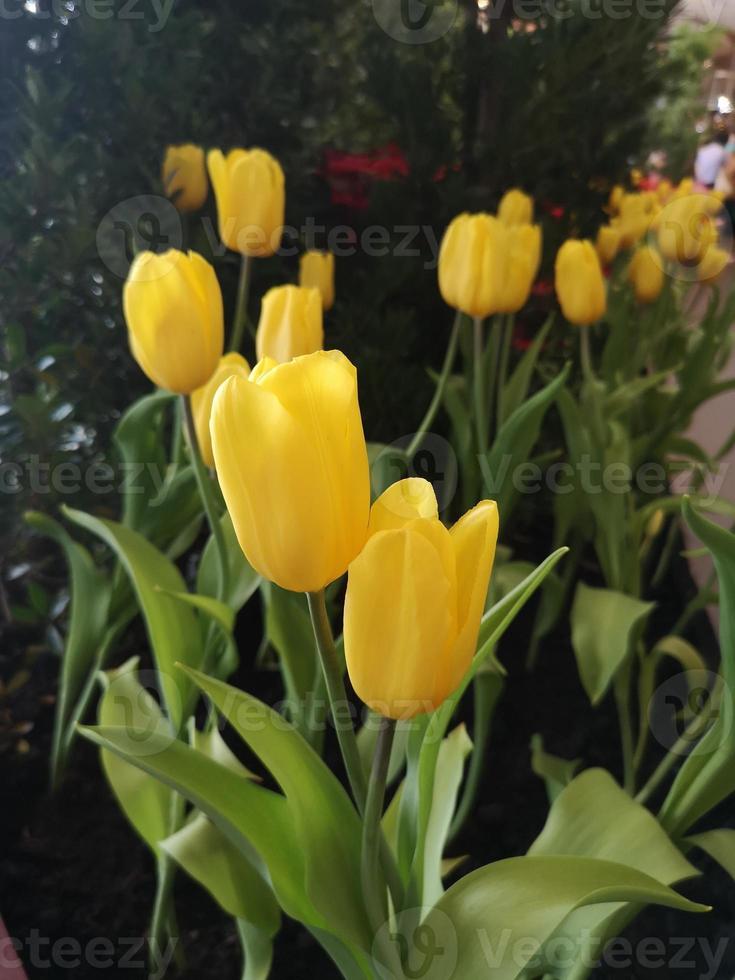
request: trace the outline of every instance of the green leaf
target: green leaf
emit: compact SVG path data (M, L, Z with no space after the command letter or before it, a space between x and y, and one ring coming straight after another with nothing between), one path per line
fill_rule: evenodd
M191 709L193 689L190 681L176 670L174 665L180 661L188 665L199 665L203 652L200 628L194 611L165 592L187 592L185 583L178 569L159 551L137 532L116 522L102 520L80 511L64 507L64 513L75 523L101 538L115 553L126 570L135 590L145 621L159 676L166 709L177 732Z
M162 841L161 848L167 853L192 877L208 891L225 911L254 925L271 937L275 935L280 925L280 912L271 888L252 864L215 826L204 814L199 813L176 833Z
M237 540L229 512L225 512L221 519L221 523L225 544L229 574L229 593L223 600L236 612L242 608L257 589L261 580L259 575L246 560ZM216 597L219 583L219 561L215 539L210 535L203 551L196 578L196 590L199 594Z
M544 751L542 736L536 733L531 740L531 766L534 773L544 780L550 803L554 802L561 792L572 780L581 763L581 759L567 760Z
M655 903L688 911L705 911L706 907L690 902L646 874L618 863L584 857L526 856L511 858L485 866L464 877L449 889L424 920L416 945L408 960L413 970L421 963L426 967L426 937L432 937L431 953L434 959L421 975L432 980L447 976L447 962L441 949L455 951L457 959L452 976L470 978L492 975L493 980L513 980L524 975L535 976L541 974L539 952L571 912L580 906L613 902ZM516 942L515 937L522 937L523 943Z
M77 543L59 523L47 516L37 512L28 512L24 518L32 528L56 541L64 551L69 571L71 600L68 630L62 659L54 726L51 762L52 784L56 785L60 777L73 726L78 719L76 707L91 673L98 669L97 655L108 625L107 621L111 594L111 585L107 576L97 568L87 549Z
M554 315L552 312L535 336L532 342L520 359L504 388L503 403L505 418L511 416L515 410L521 406L526 399L538 358L544 343L554 321Z
M173 401L175 396L169 392L157 391L138 400L126 412L118 424L113 437L125 468L127 485L123 505L123 523L127 526L139 530L150 526L149 504L159 493L161 480L166 471L167 462L162 440L163 412Z
M735 829L717 829L686 837L685 842L699 848L704 851L719 864L735 880Z
M365 949L370 949L370 935L360 887L360 854L361 828L357 813L339 782L310 746L284 718L266 705L244 692L187 668L188 674L215 705L271 773L286 795L305 864L306 891L315 907L332 925L332 931Z
M273 583L263 582L261 587L266 604L265 628L268 639L278 654L287 694L291 716L297 721L300 716L307 694L312 690L317 667L315 644L307 602L303 595L282 589Z
M140 685L137 675L138 658L134 657L120 667L105 673L105 688L98 708L98 721L100 725L117 727L123 734L130 752L144 752L151 736L155 734L171 738L171 733L158 705L145 688ZM139 835L156 854L160 843L169 834L172 802L172 791L157 779L114 754L103 749L101 753L102 766L108 781L126 817Z
M654 605L613 590L588 587L579 581L571 612L572 643L576 657L581 680L591 702L595 705L603 698L613 678L631 651L631 645Z
M568 362L557 377L530 398L514 412L501 427L487 455L480 460L486 493L497 501L502 521L508 521L519 492L512 482L516 468L527 461L538 438L545 413L566 381L571 366Z
M238 920L237 925L245 960L245 967L241 980L267 980L270 974L273 956L273 944L271 936L265 931L243 920Z

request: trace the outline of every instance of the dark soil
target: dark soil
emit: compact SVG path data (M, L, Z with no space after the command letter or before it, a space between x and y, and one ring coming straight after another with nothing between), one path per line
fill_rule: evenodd
M143 943L155 888L152 858L122 817L101 775L95 748L79 740L64 785L54 798L47 796L46 780L58 662L51 654L37 658L30 679L0 706L3 803L0 818L4 854L0 874L2 912L9 934L24 943L21 955L30 978L71 977L80 980L109 976L146 977ZM610 700L593 712L579 683L567 632L559 631L544 644L535 674L524 671L529 616L523 616L505 638L500 655L510 674L494 720L485 779L474 816L453 847L453 853L471 855L462 871L505 857L523 854L543 826L547 809L546 790L529 766L529 741L534 732L542 732L547 750L567 758L582 758L586 765L602 765L619 777L617 725ZM725 980L735 975L735 893L731 878L697 852L693 857L706 875L681 887L689 897L714 905L713 913L697 916L656 908L645 910L625 935L634 946L649 936L666 942L665 966L609 965L596 972L596 980L669 977ZM203 891L181 873L176 883L176 902L187 964L186 980L233 980L241 975L239 945L231 923ZM339 976L322 951L301 926L287 921L277 941L274 980ZM685 566L679 565L658 598L661 622L671 624L694 588ZM254 670L248 652L235 683L272 702L280 697L278 674ZM4 678L12 675L32 636L7 631L0 667ZM242 651L253 651L260 628L257 598L243 613L238 626ZM706 617L700 616L689 630L693 641L715 664L717 647ZM707 827L735 826L735 808L730 801L707 819ZM725 940L723 958L714 972L707 954ZM130 634L127 653L143 647L142 636ZM54 966L47 962L55 943ZM471 726L470 709L462 707Z

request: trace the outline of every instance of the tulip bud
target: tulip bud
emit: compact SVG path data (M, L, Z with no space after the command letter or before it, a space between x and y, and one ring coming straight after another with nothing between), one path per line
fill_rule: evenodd
M627 249L633 247L647 232L653 216L653 199L641 194L625 194L620 203L617 225L620 235L620 248Z
M368 460L359 407L355 368L340 351L320 351L277 366L266 360L257 364L248 381L238 377L228 378L215 394L210 423L216 473L241 547L248 561L260 574L284 588L296 591L317 591L342 575L365 543L369 516L370 486Z
M303 287L314 287L319 289L322 299L322 307L325 312L333 307L335 297L334 276L334 257L333 253L310 250L301 256L299 267L299 284Z
M222 356L214 372L207 383L193 392L191 396L191 406L200 453L206 466L213 467L214 463L210 430L209 426L213 399L220 385L229 377L237 376L247 380L251 370L248 363L242 355L236 352L231 352Z
M500 221L507 226L530 224L533 220L533 199L518 189L510 189L504 194L499 203L497 216Z
M131 351L142 370L159 387L178 393L189 394L206 383L216 368L223 351L224 335L222 298L214 269L204 258L192 251L185 253L173 249L159 255L146 251L138 254L131 265L123 292L123 304Z
M608 210L611 214L615 214L619 211L620 205L625 195L624 188L620 185L614 185L611 190L608 201Z
M711 202L709 195L690 194L685 196L675 198L663 209L658 228L658 244L663 255L670 261L689 266L699 264L707 251L717 240L717 227L710 212Z
M440 247L438 274L440 291L446 303L470 316L483 318L499 311L505 280L507 260L507 229L498 219L485 213L473 214L463 213L452 220L445 233Z
M208 186L204 156L204 149L191 143L178 146L169 146L166 151L162 167L162 179L166 196L171 198L179 212L191 212L200 209L207 198Z
M696 268L696 279L699 281L707 281L712 280L718 277L727 265L730 259L729 252L715 245L711 245L706 251L702 259Z
M606 296L604 280L596 251L590 242L571 239L563 243L557 254L555 266L555 283L557 295L563 312L568 321L577 325L589 325L602 317L606 310Z
M599 227L596 242L596 248L598 256L602 265L609 266L613 261L617 255L620 244L620 233L619 229L616 225L610 224Z
M268 357L279 363L322 349L324 337L323 332L321 297L318 289L288 285L271 288L263 298L256 338L256 353L259 360Z
M284 220L285 204L284 176L280 165L274 157L262 149L233 149L225 157L220 150L212 150L206 157L217 203L220 238L228 248L250 257L267 257L275 252L280 242Z
M502 289L498 312L514 313L521 309L527 300L540 263L541 253L541 231L538 225L515 225L507 228L507 273Z
M344 611L344 644L348 673L355 692L374 711L393 719L404 719L434 710L459 686L474 657L498 536L498 510L494 501L482 500L449 530L439 521L436 499L430 483L416 477L393 483L376 501L371 510L367 544L350 565Z
M643 178L642 171L638 168L633 168L631 169L629 177L630 177L630 182L633 187L637 188L640 184Z
M664 282L663 261L654 249L644 245L635 252L629 266L628 277L633 286L636 298L639 303L645 304L653 302L657 299L662 290Z

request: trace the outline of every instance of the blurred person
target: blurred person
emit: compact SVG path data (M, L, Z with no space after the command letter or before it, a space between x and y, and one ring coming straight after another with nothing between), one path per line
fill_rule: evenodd
M700 147L697 153L694 168L694 176L698 183L709 189L713 189L719 172L726 156L725 148L729 138L726 131L716 131L709 142Z
M720 192L724 195L723 206L729 220L731 231L735 222L735 134L731 133L725 147L725 155L714 184L714 190Z

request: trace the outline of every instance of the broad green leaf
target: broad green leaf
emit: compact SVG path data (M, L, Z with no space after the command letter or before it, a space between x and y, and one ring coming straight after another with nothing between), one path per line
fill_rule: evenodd
M719 864L735 880L735 829L717 829L686 837L685 842L695 846L704 851Z
M360 851L361 831L359 818L346 793L333 774L309 745L285 719L266 705L244 692L188 668L187 673L211 700L272 775L286 795L304 861L306 891L315 907L333 925L333 931L365 949L370 949L370 938L360 885Z
M262 582L261 589L266 605L265 626L267 638L278 654L292 716L295 720L299 718L307 695L313 688L317 667L315 643L307 602L303 595L285 590L270 582Z
M503 401L503 409L504 415L502 421L510 416L523 404L526 399L535 367L542 348L554 320L554 316L552 312L535 336L532 342L520 359L504 388Z
M554 802L561 792L572 780L581 764L582 759L567 760L545 751L542 738L538 733L531 738L531 766L534 773L544 780L550 803Z
M86 548L76 542L60 524L51 518L38 512L30 512L25 515L26 522L38 532L51 538L60 545L66 557L70 578L70 614L60 673L51 758L52 785L56 785L60 777L71 734L70 728L79 719L75 710L90 674L99 667L98 654L108 625L107 621L111 594L111 585L108 577L98 569Z
M172 467L158 494L148 501L143 524L140 528L135 528L171 559L175 560L196 540L203 522L203 511L194 472L190 466L177 469Z
M214 724L202 731L197 729L193 717L189 721L189 730L190 744L196 749L235 773L259 781L259 777L242 764L226 744L216 724Z
M129 752L145 752L150 739L154 735L171 738L170 729L162 715L159 706L145 688L140 685L137 675L138 658L134 657L119 668L104 673L104 691L99 704L98 719L99 726L110 726L118 728L125 740ZM157 779L111 752L101 749L101 761L106 777L124 813L135 830L154 852L158 853L160 842L169 834L173 792Z
M126 469L123 504L123 524L139 531L150 526L149 502L158 496L166 469L166 456L162 440L163 413L173 402L175 396L168 392L157 391L140 399L127 409L116 429L113 438Z
M433 796L424 847L423 905L434 905L444 892L442 881L442 858L462 780L465 760L472 750L472 743L464 725L460 725L443 740L438 754L433 789Z
M260 585L260 577L246 560L237 540L229 512L225 512L220 520L225 542L229 573L229 593L224 599L235 613L244 606ZM203 551L196 578L196 590L199 594L216 597L219 584L219 559L215 542L211 534Z
M615 675L631 651L631 645L654 605L613 590L592 588L579 581L571 612L571 627L572 641L581 680L591 702L595 705L602 699Z
M186 592L186 585L178 569L159 551L137 532L116 522L102 520L80 511L64 508L64 513L74 522L102 539L114 552L127 572L135 590L145 621L160 680L165 706L175 728L179 730L191 707L193 689L190 681L176 670L175 665L179 661L189 665L199 665L203 652L199 624L194 611L165 592Z
M276 934L280 924L280 912L272 890L252 864L221 832L204 814L199 813L176 833L162 841L161 848L167 853L192 877L208 891L226 912L256 926L270 937Z
M245 960L245 967L241 980L267 980L270 974L273 956L273 944L272 937L265 931L243 920L238 920L237 925Z
M497 501L502 520L508 522L514 503L518 496L518 491L514 485L513 478L516 468L527 461L539 436L544 415L566 381L571 366L568 362L557 377L530 398L513 413L501 427L488 454L480 461L485 493Z
M234 626L235 614L231 607L215 598L197 593L181 592L174 592L159 588L160 592L204 613L206 617L217 623L225 633L231 633Z
M615 902L655 903L688 911L705 911L706 907L689 901L646 874L618 863L585 857L525 856L507 859L483 867L462 878L447 891L414 934L417 940L413 949L409 939L409 964L413 970L423 964L422 976L431 980L452 976L467 978L490 976L495 980L511 980L523 976L537 976L543 973L540 952L569 914L581 906ZM453 974L448 971L447 951L457 956ZM433 939L429 952L433 958L427 961L427 936Z

